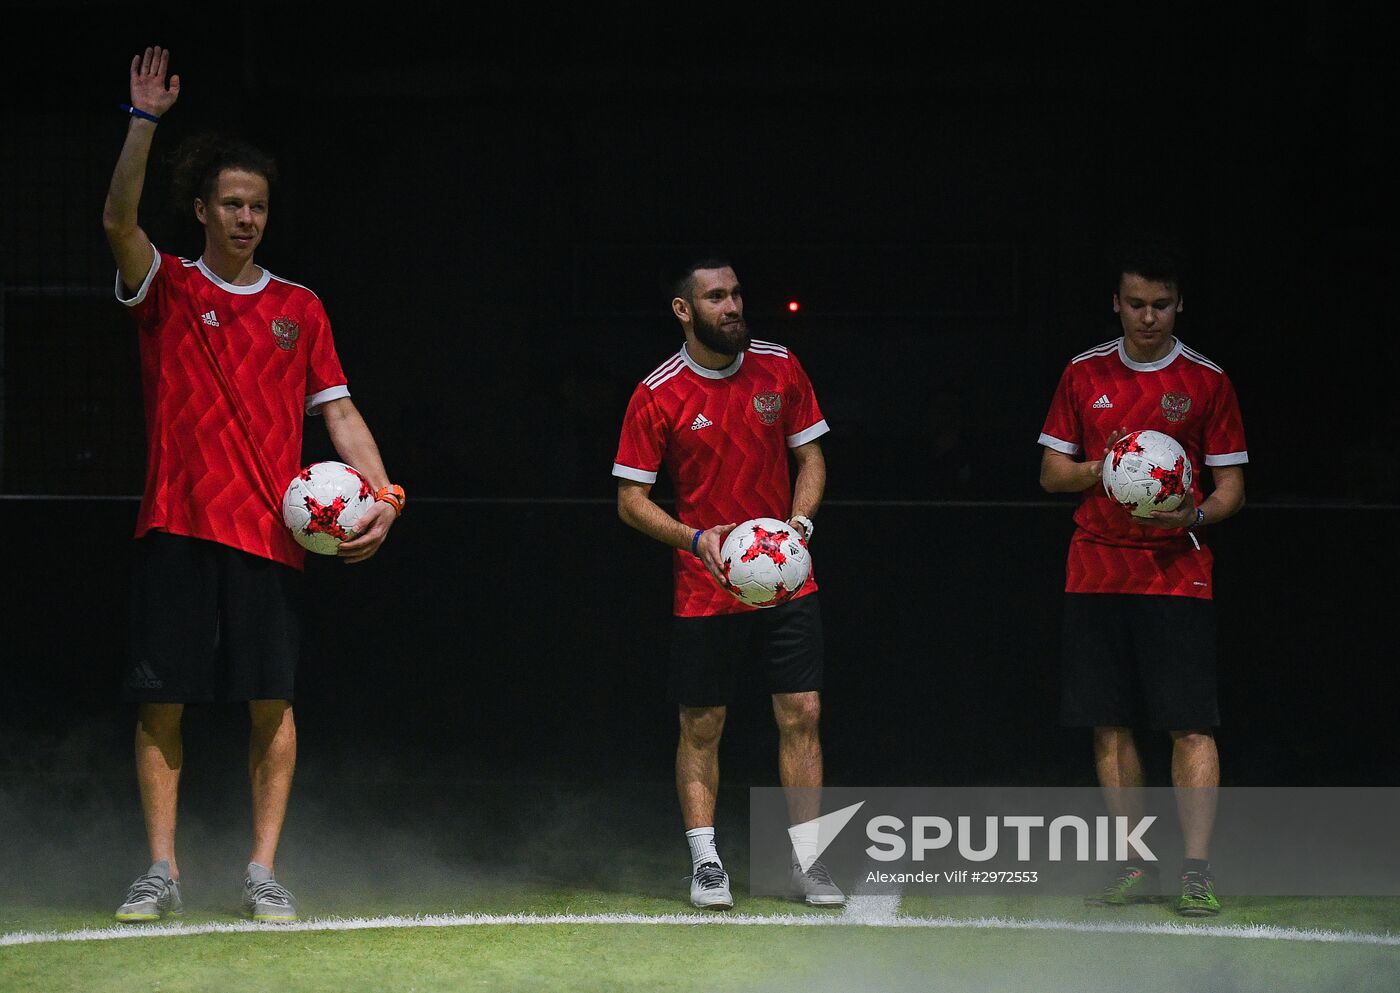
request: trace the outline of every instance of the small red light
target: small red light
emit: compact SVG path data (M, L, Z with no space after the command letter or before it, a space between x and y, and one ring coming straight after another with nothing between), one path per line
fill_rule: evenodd
M788 302L787 307L788 311L792 313L796 313L799 309L799 303L794 300Z

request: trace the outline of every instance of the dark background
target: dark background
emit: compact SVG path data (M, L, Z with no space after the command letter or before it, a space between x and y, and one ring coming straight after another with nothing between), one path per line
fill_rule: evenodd
M609 470L628 393L681 339L658 288L664 266L691 247L722 246L744 279L751 329L801 355L833 430L824 442L831 475L818 540L830 665L824 734L833 783L1091 782L1086 735L1054 726L1059 597L1072 502L1039 492L1036 435L1067 358L1116 335L1111 246L1144 231L1178 240L1188 256L1180 337L1227 369L1241 398L1250 445L1249 509L1210 535L1217 556L1227 783L1394 783L1395 490L1393 161L1385 149L1396 125L1396 72L1381 8L1284 2L1263 13L1025 14L1012 8L936 16L847 9L840 18L713 9L477 12L424 5L362 18L349 7L245 3L204 10L188 5L44 4L12 19L3 143L3 512L8 525L0 737L14 756L124 751L131 714L115 702L124 639L126 566L144 448L135 348L99 223L105 190L125 130L126 64L147 43L171 47L184 92L158 131L142 221L160 247L194 257L202 238L170 210L163 156L191 131L222 126L275 152L283 173L259 263L315 290L327 306L353 393L412 507L372 565L309 564L309 640L298 707L305 760L349 778L408 768L427 779L668 780L675 718L663 701L669 582L667 553L616 521ZM732 710L724 754L726 782L773 782L775 737L758 688ZM223 740L242 720L232 707L192 715L190 734ZM313 421L306 460L332 454Z

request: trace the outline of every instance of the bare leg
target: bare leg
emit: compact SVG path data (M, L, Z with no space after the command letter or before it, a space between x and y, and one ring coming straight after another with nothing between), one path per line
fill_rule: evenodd
M1216 810L1216 789L1219 785L1220 773L1217 745L1210 729L1195 730L1170 732L1173 741L1172 774L1185 846L1185 858L1207 860Z
M1105 803L1112 817L1125 817L1130 829L1139 824L1145 814L1143 798L1140 791L1145 781L1140 757L1132 730L1126 727L1104 726L1094 728L1094 757L1097 776L1104 793ZM1129 847L1129 858L1143 859L1142 853L1134 846Z
M819 734L820 694L815 691L796 693L774 694L772 698L774 714L779 733L779 780L786 789L791 822L795 824L816 818L820 813L820 790L823 780L823 760Z
M249 771L252 790L253 814L253 846L250 860L273 871L277 848L286 813L296 760L296 734L291 703L279 700L256 700L248 702L251 724L249 756Z
M714 825L716 800L719 778L718 748L726 715L726 707L681 707L680 712L680 734L676 760L676 784L686 831Z
M178 789L183 757L181 725L183 704L146 703L139 706L134 745L138 781L152 864L163 859L169 862L171 879L179 879L179 871L175 851Z

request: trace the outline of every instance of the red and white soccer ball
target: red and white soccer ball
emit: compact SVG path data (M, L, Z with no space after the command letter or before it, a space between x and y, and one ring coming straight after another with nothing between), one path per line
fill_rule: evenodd
M363 513L374 504L374 493L368 482L356 469L342 462L328 461L311 464L301 470L288 486L282 501L282 519L297 542L312 553L335 556L341 543L356 536L356 526Z
M1147 518L1155 511L1171 511L1179 508L1190 491L1192 483L1192 466L1180 444L1169 435L1151 430L1142 430L1129 433L1115 443L1105 457L1102 469L1102 481L1106 494L1136 517Z
M775 519L759 518L739 524L727 536L722 546L720 556L728 590L743 603L756 607L772 607L787 601L804 585L810 573L811 561L805 541L793 525Z

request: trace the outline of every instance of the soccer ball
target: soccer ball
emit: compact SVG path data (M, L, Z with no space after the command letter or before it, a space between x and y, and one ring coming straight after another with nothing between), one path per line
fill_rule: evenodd
M1192 486L1192 466L1180 444L1169 435L1151 430L1141 430L1128 434L1116 442L1105 457L1102 469L1102 481L1106 494L1136 517L1147 518L1156 510L1171 511L1181 506Z
M336 555L340 543L356 536L355 527L363 513L374 504L374 494L367 480L353 467L337 461L317 462L304 468L292 479L285 492L282 503L282 519L297 542L311 552L326 555Z
M809 576L811 563L805 540L792 525L772 518L759 518L739 524L727 536L722 546L721 557L726 589L742 602L755 607L772 607L787 601L803 586Z

